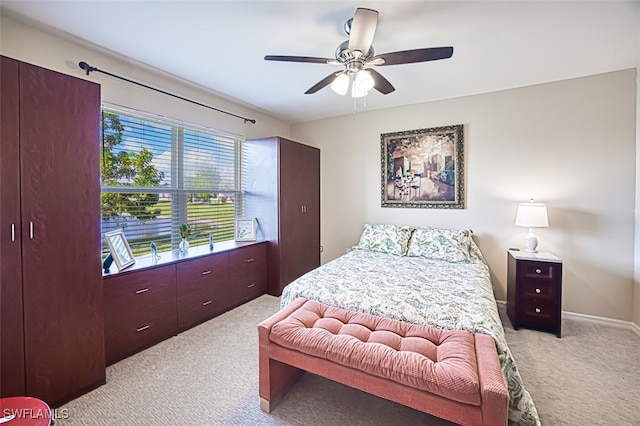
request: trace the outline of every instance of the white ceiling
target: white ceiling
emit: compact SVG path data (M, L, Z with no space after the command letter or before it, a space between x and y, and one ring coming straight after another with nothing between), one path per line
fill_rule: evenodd
M352 17L357 6L379 10L379 21L374 43L376 53L436 46L455 46L452 59L422 63L376 67L397 89L387 96L373 91L357 104L357 111L385 108L495 91L634 67L640 64L640 1L520 1L500 2L478 1L268 1L118 1L110 0L58 1L54 0L26 1L0 0L3 15L49 31L61 32L251 105L289 123L297 123L353 113L354 99L335 94L328 86L312 96L303 93L315 83L340 68L324 64L269 62L262 60L266 54L327 57L333 58L336 47L348 38L343 29L345 21ZM89 63L100 69L101 63Z

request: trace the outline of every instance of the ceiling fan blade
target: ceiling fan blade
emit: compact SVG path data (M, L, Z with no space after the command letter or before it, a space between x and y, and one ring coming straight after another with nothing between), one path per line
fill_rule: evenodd
M357 51L361 52L361 56L366 55L371 47L377 26L378 16L378 12L374 10L363 8L357 8L351 24L348 48L355 57Z
M343 73L343 71L340 71L333 73L323 79L317 83L305 92L305 94L311 94L315 93L333 82L337 76Z
M374 61L377 59L383 59L385 63L377 64L381 66L390 65L394 65L430 61L450 58L453 54L453 47L437 47L435 48L426 48L402 51L393 52L377 55L370 61Z
M292 56L271 55L267 55L263 58L268 61L276 61L293 62L316 63L321 63L326 64L331 61L335 61L335 59L314 57Z
M372 69L368 69L368 70L372 77L374 81L374 88L384 95L388 94L394 91L396 89L391 84L386 78L376 71Z

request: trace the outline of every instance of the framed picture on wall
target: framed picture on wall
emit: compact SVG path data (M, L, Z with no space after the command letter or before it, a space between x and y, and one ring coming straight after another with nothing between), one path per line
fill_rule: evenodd
M122 229L118 229L104 234L104 236L110 251L113 259L114 260L119 271L135 263L135 259L124 233Z
M256 218L244 218L236 220L236 224L235 241L256 241Z
M463 125L452 125L450 126L413 130L381 134L381 207L455 209L465 209L464 172L464 152Z

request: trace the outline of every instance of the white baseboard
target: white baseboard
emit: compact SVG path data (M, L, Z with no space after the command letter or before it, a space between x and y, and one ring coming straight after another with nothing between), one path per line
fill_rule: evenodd
M612 326L631 330L640 336L640 326L632 322L591 315L571 312L566 311L562 311L563 318L594 323L604 325ZM505 306L507 301L497 301L497 305Z
M599 324L612 326L631 330L640 336L640 327L633 322L614 319L603 317L584 314L564 311L562 313L564 318L576 320L589 322Z

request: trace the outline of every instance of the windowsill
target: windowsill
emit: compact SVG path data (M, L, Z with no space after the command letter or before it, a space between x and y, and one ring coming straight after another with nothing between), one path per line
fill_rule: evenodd
M151 255L140 256L135 258L135 263L124 269L118 272L115 262L111 265L109 272L102 271L103 277L116 276L125 273L172 264L179 262L213 254L227 252L238 248L252 245L264 242L264 240L245 242L227 241L214 244L213 250L210 250L208 245L204 245L195 247L190 247L187 252L182 252L178 249L168 252L159 253L160 259L153 259Z

